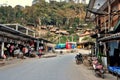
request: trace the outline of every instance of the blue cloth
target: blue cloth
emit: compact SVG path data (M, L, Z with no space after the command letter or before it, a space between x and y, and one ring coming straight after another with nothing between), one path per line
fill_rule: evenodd
M109 65L108 70L114 73L116 73L120 75L120 67L114 66L110 66Z
M114 50L115 48L118 49L118 42L116 41L112 41L114 42L109 42L108 44L110 48L109 55L112 56L114 55Z

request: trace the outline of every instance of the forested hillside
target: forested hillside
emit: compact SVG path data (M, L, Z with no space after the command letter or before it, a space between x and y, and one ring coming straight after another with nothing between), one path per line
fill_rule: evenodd
M54 26L66 29L69 27L75 27L79 25L80 25L81 22L82 24L85 16L85 9L86 5L78 3L72 2L74 1L65 2L61 2L51 1L50 3L46 2L43 0L38 0L38 2L31 6L21 7L23 6L18 5L13 8L10 6L1 6L0 9L0 23L19 23L25 25L31 23L37 25L54 25Z

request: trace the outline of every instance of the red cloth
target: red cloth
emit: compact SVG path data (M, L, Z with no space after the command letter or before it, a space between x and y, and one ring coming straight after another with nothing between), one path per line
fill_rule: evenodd
M98 69L102 69L104 67L101 65L97 65L96 68Z
M67 41L66 43L66 49L70 49L71 47L71 46Z
M98 64L98 61L96 60L91 62L95 65Z

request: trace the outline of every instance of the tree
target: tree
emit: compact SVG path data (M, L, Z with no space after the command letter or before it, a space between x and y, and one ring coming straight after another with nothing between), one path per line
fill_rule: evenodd
M41 25L55 25L53 26L58 27L62 29L69 30L70 32L70 34L74 34L76 29L80 24L84 23L85 11L86 5L81 4L77 3L77 4L73 1L75 0L71 0L67 2L63 1L61 2L53 1L49 3L44 0L33 0L33 5L31 6L27 6L23 7L19 5L18 5L13 8L10 6L1 6L0 9L0 23L19 23L25 25L29 23L35 24L36 26ZM71 31L70 28L70 27L72 27ZM92 25L90 24L89 24L90 26Z

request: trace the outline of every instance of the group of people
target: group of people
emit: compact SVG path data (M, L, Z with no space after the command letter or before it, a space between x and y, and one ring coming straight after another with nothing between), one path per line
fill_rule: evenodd
M25 56L29 57L32 52L34 49L30 46L17 45L13 44L6 44L4 47L4 54L0 56L3 58L14 57L20 58L24 58L24 56Z

